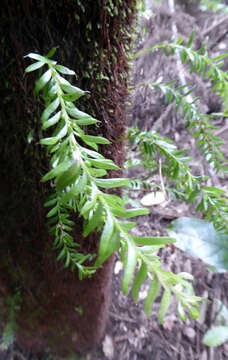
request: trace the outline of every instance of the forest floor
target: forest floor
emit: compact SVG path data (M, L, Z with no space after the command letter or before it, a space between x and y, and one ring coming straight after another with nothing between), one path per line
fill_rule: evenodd
M126 297L121 293L122 271L121 264L117 255L114 270L109 319L104 338L100 345L84 357L72 357L72 359L97 360L228 360L228 343L216 348L208 348L201 343L204 333L215 324L217 305L216 299L220 299L227 307L228 303L228 273L212 273L201 260L194 258L178 249L167 247L160 252L163 267L176 272L184 271L194 274L194 287L196 294L210 300L202 304L199 320L188 320L185 324L178 318L176 310L176 303L173 302L164 320L163 325L159 325L157 319L158 301L154 304L151 317L147 317L144 312L143 303L148 285L146 281L140 292L138 304L133 303L130 292ZM142 20L141 28L144 33L138 41L137 51L143 50L154 44L168 41L172 36L172 25L176 24L178 35L187 41L192 31L196 32L194 47L199 48L208 35L208 47L210 56L216 56L228 50L228 15L221 13L202 12L196 4L185 6L182 1L176 8L174 16L167 7L155 8L153 18ZM193 149L192 137L186 129L180 115L175 113L174 106L165 104L162 96L158 94L150 94L146 88L134 91L132 95L131 124L137 123L140 128L151 129L157 129L161 135L172 139L178 147ZM137 219L137 231L142 235L166 235L165 229L171 221L181 216L200 217L193 207L185 205L178 200L172 200L167 203L150 207L150 214ZM135 61L133 79L134 84L145 81L156 81L161 75L164 82L179 78L180 72L176 58L167 58L159 52L146 54ZM200 96L200 110L205 113L221 112L221 101L209 89L208 82L203 82L195 75L188 76L189 72L183 68L187 82L197 85L193 96ZM37 357L27 355L16 346L9 353L0 355L0 360L38 360ZM228 123L223 119L219 119L216 123L220 137L228 141ZM191 150L191 155L194 160L191 165L193 170L200 166L200 156L197 150ZM216 176L211 181L211 186L224 186L225 180ZM131 191L135 201L140 201L144 193L139 191ZM46 355L39 358L43 360L54 359ZM224 61L224 70L228 70L228 61ZM224 147L224 153L228 158L228 148ZM202 170L208 171L203 163Z
M202 344L202 339L205 332L215 324L217 308L217 298L228 306L228 273L212 273L202 261L187 254L176 248L167 247L161 250L161 258L164 268L176 272L185 271L194 274L194 287L196 294L208 299L201 307L199 320L188 320L184 324L177 316L175 301L171 306L165 318L163 326L158 324L157 313L159 306L159 298L152 309L152 316L148 318L144 312L143 306L145 295L149 285L145 282L139 296L140 299L136 305L132 300L130 292L126 297L121 292L122 270L120 262L117 255L114 272L109 322L103 342L93 353L87 355L87 360L193 360L223 360L228 359L228 343L216 348L209 348ZM142 20L141 31L144 35L139 38L137 48L138 52L148 48L152 45L168 41L173 35L172 28L174 23L177 29L177 36L188 40L192 31L195 30L194 48L200 48L208 36L208 42L207 46L210 57L215 57L228 50L228 16L223 13L202 12L196 3L180 1L173 16L167 6L154 8L154 15L149 19ZM133 91L131 112L132 116L131 123L148 130L157 130L161 135L172 139L179 148L188 148L193 159L191 166L193 173L202 165L198 149L192 146L194 141L185 127L181 114L176 114L173 104L167 105L161 95L142 87ZM167 57L159 52L151 52L136 59L134 66L133 83L137 84L141 82L154 82L161 76L164 82L180 78L180 71L184 72L186 81L196 86L193 96L200 96L199 108L202 113L210 113L222 111L221 101L209 88L209 82L204 82L196 75L190 74L187 68L179 68L175 57ZM139 217L137 221L137 236L166 235L165 229L171 221L181 216L200 217L192 206L188 206L177 200L173 200L163 204L150 207L150 215ZM220 119L214 124L218 127L217 134L226 141L228 140L228 124L224 119ZM216 176L211 178L209 186L224 187L227 181ZM144 193L139 191L131 191L135 201L140 201ZM228 71L228 62L224 61L223 70ZM224 154L228 159L228 147L224 146ZM204 173L208 172L207 165L203 164L202 168ZM129 176L135 176L134 170ZM183 3L189 4L184 7Z

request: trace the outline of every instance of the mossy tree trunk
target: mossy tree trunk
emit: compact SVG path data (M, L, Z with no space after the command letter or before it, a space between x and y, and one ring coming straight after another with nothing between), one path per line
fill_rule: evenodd
M58 47L55 58L60 63L73 69L77 73L75 84L85 90L90 91L91 95L79 105L80 109L88 112L100 120L98 132L110 140L112 144L101 148L103 154L121 166L123 162L123 153L122 144L117 141L123 134L126 121L125 103L128 68L126 55L129 50L136 0L78 0L60 1L4 0L1 4L1 58L1 80L0 85L1 99L0 112L1 192L0 225L1 229L0 248L0 312L6 320L9 310L9 300L19 291L21 300L15 311L18 333L17 339L20 343L33 351L42 351L46 346L63 353L72 350L84 350L101 339L104 331L107 314L113 259L109 259L102 268L92 278L81 281L77 279L77 274L64 269L62 264L56 262L56 256L52 246L52 239L47 229L43 204L49 191L46 185L40 184L40 178L48 169L45 151L39 146L40 130L39 118L43 105L33 97L34 78L24 76L24 70L29 61L22 57L30 52L45 54L53 47ZM80 250L94 253L97 249L99 236L95 234L86 239L81 238L81 221L78 217L74 235L81 246ZM120 176L114 172L113 176Z

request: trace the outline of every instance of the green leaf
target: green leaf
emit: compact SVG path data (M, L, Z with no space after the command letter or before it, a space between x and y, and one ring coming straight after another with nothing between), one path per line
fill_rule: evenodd
M80 214L85 217L86 217L87 213L95 206L97 199L97 194L98 196L97 189L92 182L92 189L90 198L91 200L86 201L86 202L83 206L80 211Z
M129 179L125 178L112 178L110 179L94 179L95 184L99 187L106 188L113 188L117 187L126 186L129 184Z
M181 320L185 322L187 318L186 314L184 310L184 308L180 300L178 303L178 314L181 319Z
M168 237L138 237L132 236L136 244L141 245L160 245L171 244L176 242L176 240Z
M57 199L55 198L53 199L52 199L44 203L44 207L49 207L57 203Z
M150 316L151 314L152 306L154 302L158 296L160 292L160 284L158 279L157 276L154 276L153 280L151 282L150 288L149 288L147 297L146 298L144 304L144 310L147 316Z
M53 145L57 143L58 142L58 138L56 137L48 137L50 138L45 138L40 140L40 144L43 145Z
M104 192L103 196L106 201L111 207L115 207L120 208L118 207L123 207L125 204L123 200L123 199L116 195L112 194L105 194Z
M64 161L55 167L55 168L50 171L45 175L43 177L41 180L43 182L45 182L51 179L61 175L62 173L66 172L67 169L71 166L71 162L69 161Z
M120 169L112 160L106 159L89 159L89 162L94 166L101 169L120 170L118 169Z
M132 297L135 302L139 301L138 300L139 291L141 287L147 276L147 267L144 262L143 262L141 266L134 279L132 287Z
M223 272L228 270L228 247L227 236L226 234L215 229L212 223L199 219L182 217L172 222L170 226L167 230L170 236L177 239L175 246L189 253L193 256L202 259L206 263L212 266L218 270L216 271Z
M89 119L89 116L86 120L86 118L81 118L77 120L74 120L76 124L84 126L96 124L98 121L95 119L91 117Z
M99 202L99 204L93 214L91 218L87 220L89 221L88 222L85 226L83 232L83 236L86 237L93 231L95 230L98 225L99 227L100 222L102 218L103 211L103 207Z
M88 125L97 123L98 121L86 113L83 112L79 110L74 106L70 107L67 107L66 110L69 115L72 116L78 120L75 120L78 125Z
M81 169L80 165L78 163L74 162L67 170L59 175L56 180L56 185L57 191L60 191L64 189L75 182L78 175Z
M200 315L199 310L194 307L191 307L189 310L189 314L192 319L198 319Z
M48 53L46 56L47 58L51 58L55 53L57 49L56 47L53 47Z
M69 191L68 191L63 195L61 199L61 203L65 204L70 200L75 199L75 197L79 195L82 191L85 191L85 188L87 184L87 177L85 171L82 176L79 177L79 179L76 184L71 187Z
M56 205L55 207L50 210L46 216L47 216L47 218L51 217L57 214L58 210L58 206Z
M44 122L42 128L42 130L45 130L50 127L56 124L59 120L61 116L61 111L60 111L57 113L52 117L48 119L50 120Z
M123 221L125 222L118 221L118 225L119 223L121 227L122 228L126 231L129 231L136 226L136 222L129 222Z
M189 41L186 43L186 47L190 47L191 46L194 39L195 33L195 31L193 30L190 37Z
M46 64L50 64L50 60L46 59L45 57L38 54L33 53L30 53L24 57L29 57L29 58L37 60L42 62Z
M92 143L101 144L107 144L111 143L105 138L98 136L83 135L82 137L81 135L82 140Z
M59 104L59 97L56 97L56 98L53 102L49 104L47 108L46 108L42 114L41 119L42 123L43 122L47 121L51 114L58 108Z
M64 66L60 65L56 65L55 68L56 70L65 75L75 75L75 72L72 70L71 70Z
M220 346L228 340L228 326L217 326L207 331L203 338L203 344L209 346Z
M89 170L90 174L94 177L102 177L106 175L107 175L107 171L103 169L89 168Z
M51 69L48 70L41 76L39 80L37 80L35 86L35 91L34 89L36 96L39 92L49 81L51 79L52 73Z
M160 305L160 306L158 314L158 319L160 324L162 324L164 319L164 317L170 305L171 301L171 292L166 288L165 288Z
M124 262L124 269L125 267L122 285L122 288L123 294L127 294L129 285L135 269L137 261L137 250L134 244L134 243L129 240L127 243L127 254L126 258Z
M61 139L67 135L68 129L68 123L66 122L61 129L58 130L55 135L57 139Z
M39 61L37 62L36 62L28 66L25 70L26 74L27 73L31 72L40 68L44 65L44 62L40 61Z
M120 208L120 210L116 209L112 209L112 213L116 216L123 218L130 218L142 215L146 215L149 214L149 210L145 208L135 208L131 209L122 211Z
M65 257L66 255L66 247L64 246L59 254L57 258L57 261L59 261Z
M102 233L99 245L98 256L98 257L95 263L95 266L100 266L106 259L107 254L109 251L110 242L112 234L113 234L114 226L113 218L110 213L107 213L107 217L106 220Z
M67 101L71 101L72 102L76 100L82 96L85 95L86 92L76 87L71 85L70 83L68 84L66 84L66 80L63 84L61 81L60 85L63 91L64 90L67 94L62 95L63 99ZM59 80L59 77L58 78Z

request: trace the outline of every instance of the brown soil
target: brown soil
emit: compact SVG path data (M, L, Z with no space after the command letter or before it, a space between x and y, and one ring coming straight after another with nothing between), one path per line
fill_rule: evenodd
M151 317L147 318L143 309L143 299L149 284L145 282L140 292L140 300L136 305L131 298L131 293L124 297L121 292L122 271L118 256L116 255L112 288L112 300L109 313L110 316L104 338L101 344L85 356L72 355L71 359L100 360L228 360L228 344L215 348L208 348L202 344L202 338L205 333L215 322L217 308L215 299L219 299L228 306L228 273L221 274L213 273L198 259L193 258L180 250L167 247L161 251L161 258L164 268L169 269L175 272L186 271L191 273L195 276L194 285L196 294L205 297L209 300L201 306L200 318L196 320L189 320L184 324L178 317L176 313L176 305L174 301L167 314L162 326L157 323L157 313L159 302L155 303ZM178 5L174 18L166 8L156 9L156 15L150 20L144 20L144 25L147 29L146 35L140 39L137 48L141 50L155 43L170 39L172 35L171 26L174 20L178 30L178 35L187 40L192 30L196 28L195 46L199 47L202 43L205 35L209 35L208 47L211 57L227 51L228 43L227 31L228 19L222 14L201 13L197 4L191 2L191 7L186 1L180 2L182 6ZM173 138L179 147L191 148L191 137L183 125L183 121L170 105L165 105L163 97L158 94L151 96L146 89L134 92L132 96L133 101L132 110L132 125L136 120L141 128L159 128L161 135ZM178 73L175 59L168 59L160 53L149 54L136 60L134 70L134 83L147 80L155 81L159 76L163 76L164 81L178 79ZM171 220L183 215L187 216L196 215L193 208L185 206L178 202L168 204L165 209L155 205L148 216L143 216L138 219L138 232L145 235L158 234L164 234L164 229ZM197 85L194 95L201 96L200 108L202 112L212 113L221 111L221 101L208 90L208 83L202 81L194 74L191 78L191 83ZM0 360L43 360L60 359L48 353L36 356L26 353L15 344L8 352L0 354ZM224 119L219 119L216 124L220 130L220 136L228 140L228 125ZM216 176L217 185L224 185L225 181ZM136 200L143 194L139 192L134 196ZM198 154L196 150L191 155L197 158ZM228 69L228 62L225 61L224 69ZM228 149L224 148L224 152L228 157ZM190 81L187 70L186 79ZM225 21L220 22L223 16Z

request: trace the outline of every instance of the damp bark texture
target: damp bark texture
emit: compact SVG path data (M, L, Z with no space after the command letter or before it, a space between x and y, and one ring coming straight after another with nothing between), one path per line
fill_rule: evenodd
M49 169L44 149L38 144L41 137L39 119L43 108L41 102L33 97L34 75L24 76L24 70L30 61L23 57L30 52L45 54L53 47L58 47L55 58L59 63L73 69L76 73L75 85L90 92L90 96L78 105L81 110L89 113L100 120L98 133L110 140L110 145L101 147L101 152L121 166L124 159L123 145L118 140L123 134L127 122L126 107L128 66L127 59L129 52L135 9L135 0L89 0L85 2L78 0L61 1L3 0L1 4L0 26L1 36L0 60L1 64L0 83L1 102L0 107L1 199L0 204L0 313L6 322L9 315L11 299L20 294L18 302L15 306L15 319L17 326L17 342L34 352L39 352L48 347L59 353L66 353L72 350L84 351L102 338L107 318L112 272L113 258L109 259L104 265L92 278L79 281L77 274L63 268L63 264L56 262L56 254L53 250L52 244L53 240L48 233L43 205L49 191L47 185L41 184L40 179ZM81 246L80 251L93 253L97 251L99 235L95 234L86 239L82 238L81 221L78 217L74 234ZM120 173L112 173L111 176L120 176ZM93 128L89 134L95 134Z

